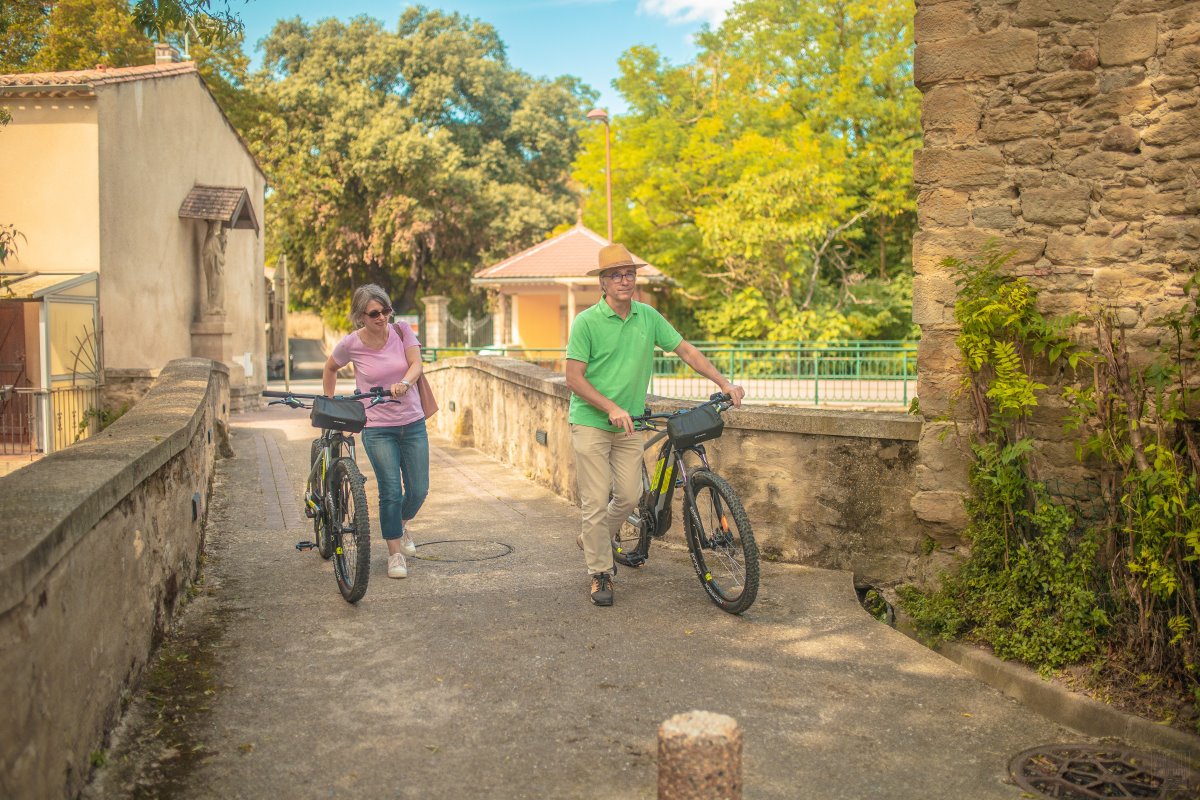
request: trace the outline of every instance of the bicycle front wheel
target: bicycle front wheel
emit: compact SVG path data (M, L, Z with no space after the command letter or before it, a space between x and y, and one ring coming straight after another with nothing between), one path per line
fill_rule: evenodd
M711 600L722 610L740 615L755 602L759 584L759 557L749 520L740 500L730 485L723 478L708 470L702 469L694 472L689 478L691 499L685 496L685 533L694 568Z
M313 518L314 534L319 554L324 559L328 560L333 555L333 549L330 537L327 532L328 516L325 509L320 509ZM312 475L312 469L323 456L323 440L319 437L311 442L310 453L310 475ZM318 475L318 481L322 476ZM309 486L310 492L313 487Z
M329 493L327 500L330 516L329 526L327 532L331 541L335 576L340 592L349 603L356 603L365 593L369 577L370 555L370 530L364 478L352 459L345 457L334 462L328 483Z

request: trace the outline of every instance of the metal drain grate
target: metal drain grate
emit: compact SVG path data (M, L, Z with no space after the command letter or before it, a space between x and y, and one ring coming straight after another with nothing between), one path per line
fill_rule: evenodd
M1115 746L1076 744L1060 744L1035 747L1018 754L1009 763L1010 774L1018 786L1044 796L1064 800L1091 800L1095 798L1153 798L1157 800L1192 800L1200 796L1200 773L1164 757Z
M504 543L484 540L459 539L457 540L440 540L421 543L417 545L417 554L411 557L420 560L442 562L461 562L491 560L505 556L513 552L513 546Z

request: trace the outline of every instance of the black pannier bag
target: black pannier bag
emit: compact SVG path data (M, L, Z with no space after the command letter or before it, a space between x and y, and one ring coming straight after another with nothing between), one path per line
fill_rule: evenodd
M668 436L677 448L685 448L706 441L720 437L723 431L724 422L722 416L714 406L706 405L682 413L670 418L667 423Z
M318 397L314 399L310 417L313 427L344 432L356 433L361 431L366 425L366 415L365 408L361 402L354 400L342 400L323 397Z

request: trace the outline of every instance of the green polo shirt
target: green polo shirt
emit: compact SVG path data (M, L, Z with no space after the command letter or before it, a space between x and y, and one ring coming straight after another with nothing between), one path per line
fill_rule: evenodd
M566 359L583 362L586 366L585 377L601 394L612 400L632 416L644 413L646 396L652 372L655 345L668 352L676 350L683 338L658 311L649 305L634 301L627 319L622 320L605 300L601 300L576 316L569 338ZM571 393L568 422L611 431L619 430L610 424L606 413Z

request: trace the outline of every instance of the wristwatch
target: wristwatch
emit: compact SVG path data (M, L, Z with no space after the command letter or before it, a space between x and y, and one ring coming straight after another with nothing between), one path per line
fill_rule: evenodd
M408 388L411 388L412 384L408 381L404 379L403 379L398 382Z

